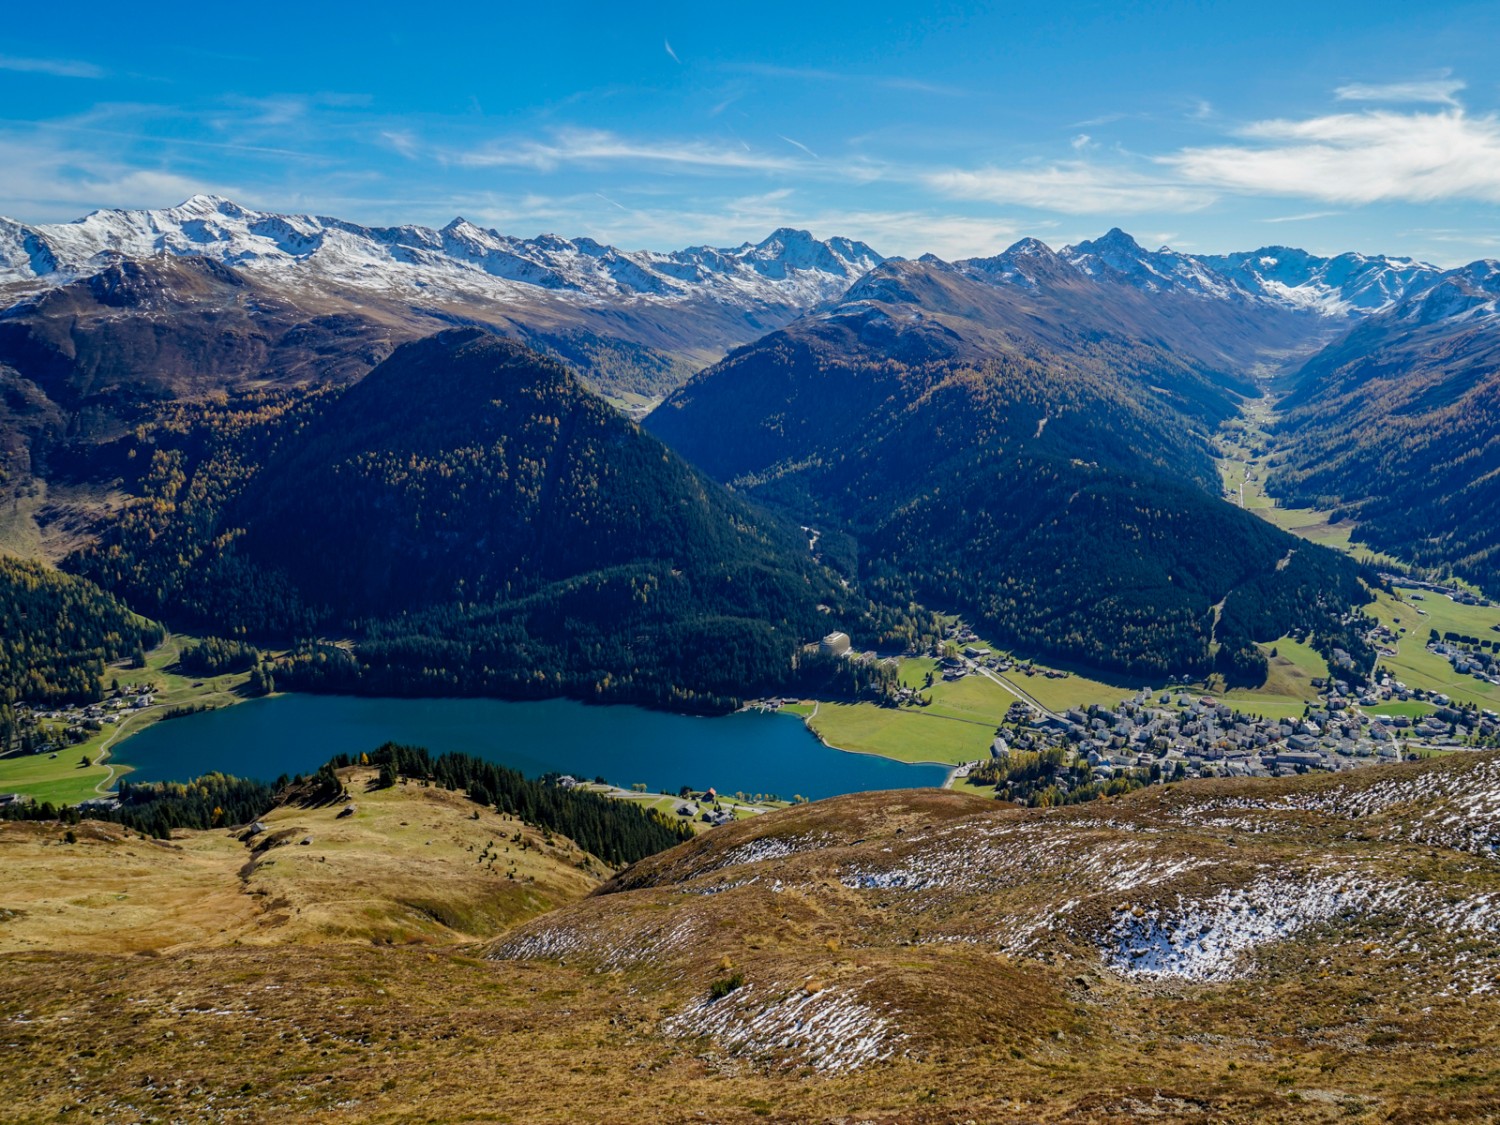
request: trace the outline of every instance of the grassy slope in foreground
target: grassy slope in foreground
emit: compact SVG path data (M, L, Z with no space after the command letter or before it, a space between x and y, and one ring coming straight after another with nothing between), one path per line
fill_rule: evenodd
M0 1099L15 1122L101 1115L107 1119L651 1121L660 1123L861 1120L934 1124L1086 1121L1403 1123L1491 1120L1500 1109L1500 1011L1494 990L1500 875L1488 854L1500 814L1496 755L1458 755L1442 761L1264 783L1190 783L1072 809L1022 810L935 790L851 796L776 813L715 831L635 867L610 889L506 931L484 960L465 938L485 928L433 919L434 899L468 920L495 882L466 846L505 836L514 826L471 821L461 797L410 786L356 799L387 827L341 853L332 809L289 814L285 826L314 837L262 854L242 892L232 877L209 922L171 913L199 902L201 887L163 892L241 846L218 833L183 834L169 846L92 835L68 846L57 829L6 827L0 854L20 878L1 889L10 953L2 954ZM738 975L743 985L711 1003L712 984ZM224 924L253 917L237 947ZM421 874L421 894L386 879Z
M377 771L357 767L340 772L353 796L354 814L342 817L343 803L317 808L279 807L262 818L267 832L246 843L235 830L179 831L170 843L144 839L115 824L85 820L75 831L78 843L64 844L60 825L0 822L0 850L7 876L0 895L0 953L39 949L119 953L234 944L303 944L339 940L370 942L447 942L491 936L516 921L587 894L609 870L563 837L551 836L469 801L461 794L408 781L389 789L368 789Z

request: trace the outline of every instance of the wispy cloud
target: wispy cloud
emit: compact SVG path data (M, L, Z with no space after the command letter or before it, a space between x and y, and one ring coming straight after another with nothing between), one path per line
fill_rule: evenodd
M1424 103L1457 106L1456 95L1467 87L1464 81L1450 78L1446 74L1437 78L1380 83L1351 83L1339 87L1334 91L1337 99L1343 101L1401 103Z
M96 79L105 77L106 71L96 65L78 60L33 58L0 55L0 70L42 74L58 77Z
M1207 206L1214 199L1211 193L1195 185L1184 184L1167 177L1144 175L1127 168L1097 165L1081 161L1035 166L942 171L925 176L928 186L948 197L1027 207L1072 214L1101 214L1193 210Z
M793 139L784 135L778 134L780 139L800 150L814 159L820 159L816 153L811 148L799 141Z
M1500 120L1493 116L1473 117L1458 109L1440 112L1405 114L1387 111L1328 115L1300 121L1270 120L1251 125L1240 131L1247 143L1191 148L1157 159L1187 183L1251 194L1296 196L1342 204L1366 204L1390 201L1425 203L1456 198L1500 203Z
M0 181L0 213L25 216L35 221L72 219L82 209L104 206L159 206L166 202L176 203L198 192L216 191L222 194L236 194L234 186L161 168L144 168L85 149L57 144L54 138L36 137L26 140L0 137L0 165L7 173Z
M729 68L736 72L774 79L828 83L856 83L884 89L917 93L946 97L962 97L967 92L955 86L897 75L872 75L810 67L791 67L772 64L742 63Z
M1272 224L1309 221L1340 215L1344 212L1334 210L1322 210L1289 215L1263 218L1257 221Z
M667 55L675 62L681 65L681 60L673 48L669 40L664 39L664 48Z
M380 140L390 148L408 160L416 160L420 154L420 145L415 135L410 130L384 130L379 133Z
M511 142L494 142L477 149L458 153L447 158L453 163L469 167L524 167L542 171L551 171L563 165L631 162L647 165L665 165L710 172L717 170L789 171L798 166L797 160L700 141L641 141L600 130L567 129L558 131L550 142L527 140Z
M314 94L277 94L259 97L227 96L222 99L223 111L208 118L209 122L218 128L240 129L249 128L282 129L287 126L307 120L314 111L326 109L345 110L368 108L373 99L368 94L322 92Z

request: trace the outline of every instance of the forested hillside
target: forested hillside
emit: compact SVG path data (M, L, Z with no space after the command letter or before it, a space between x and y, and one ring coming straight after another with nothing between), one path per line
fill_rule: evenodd
M1359 522L1358 539L1423 567L1454 572L1500 595L1500 332L1493 308L1500 291L1500 273L1494 263L1479 263L1448 273L1434 289L1362 324L1307 363L1295 377L1295 388L1282 403L1286 411L1279 430L1287 449L1268 477L1267 490L1290 505L1330 508Z
M92 701L101 697L103 666L159 644L164 634L160 626L139 616L91 583L53 570L42 565L0 556L0 690L4 703L20 698L39 702Z
M1363 651L1343 612L1363 599L1353 566L1322 548L1308 546L1222 501L1206 435L1235 410L1246 385L1236 374L1177 356L1121 326L1105 333L1086 309L1073 321L1053 311L1043 327L1028 334L1023 313L1040 299L1029 288L986 284L935 263L887 263L855 287L845 305L739 350L673 395L645 423L690 458L750 495L852 538L859 572L874 595L897 602L907 597L979 617L992 635L1008 643L1136 676L1224 671L1236 680L1259 682L1265 665L1253 643L1303 629L1353 652ZM1311 595L1304 601L1281 595L1293 588ZM1067 273L1068 293L1087 286Z
M354 635L355 647L304 642L276 672L279 686L421 694L571 695L712 710L791 681L796 648L838 624L866 637L909 633L921 624L909 611L875 613L813 560L800 533L729 495L586 390L561 365L478 330L454 330L404 347L362 382L347 390L215 402L124 439L120 462L146 467L137 485L144 495L98 546L75 557L70 565L156 612L180 614L227 637Z
M104 666L159 644L164 634L159 625L140 617L90 582L61 573L43 565L0 556L0 750L8 746L11 732L11 705L20 699L36 703L91 702L102 698Z

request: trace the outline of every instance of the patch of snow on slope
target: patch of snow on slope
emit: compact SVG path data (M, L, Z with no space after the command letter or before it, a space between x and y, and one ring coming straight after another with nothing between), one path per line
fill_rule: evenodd
M496 947L489 956L494 960L564 960L575 958L587 962L599 973L659 963L673 954L686 952L696 947L701 937L702 923L691 917L679 922L665 922L650 928L629 930L622 934L611 933L607 927L562 924L534 928L515 935Z
M695 874L704 875L731 867L787 858L800 853L828 846L834 841L824 834L791 837L766 836L754 839L730 849Z
M1105 961L1112 969L1126 976L1199 981L1225 981L1243 975L1253 967L1249 955L1262 946L1296 936L1300 931L1339 918L1401 909L1407 894L1405 887L1357 881L1345 876L1322 875L1303 881L1262 876L1245 887L1227 889L1198 902L1179 899L1174 908L1137 908L1122 911L1106 935Z
M1353 820L1376 816L1414 801L1430 806L1412 819L1391 825L1384 834L1386 839L1404 839L1500 859L1500 758L1492 758L1467 764L1463 770L1433 769L1368 784L1345 782L1313 791L1268 798L1221 798L1182 806L1176 814L1195 823L1212 824L1211 815L1223 812L1281 812L1308 811Z
M889 1014L882 1014L843 988L830 988L819 991L762 989L747 984L724 997L700 1001L664 1022L663 1031L676 1038L711 1037L729 1052L787 1066L807 1066L824 1073L842 1073L891 1058L903 1039Z

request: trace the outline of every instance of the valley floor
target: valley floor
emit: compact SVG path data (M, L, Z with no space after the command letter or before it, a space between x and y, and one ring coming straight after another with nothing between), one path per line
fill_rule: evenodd
M937 666L930 657L904 658L900 667L903 685L921 690L931 699L929 706L900 708L810 700L792 707L828 745L897 759L958 765L987 758L992 735L1018 696L1042 710L1116 706L1142 686L1082 669L1054 669L1045 661L1027 661L992 644L979 642L1005 659L1029 670L967 677L955 682L926 678ZM1500 709L1500 685L1455 672L1449 661L1425 649L1429 628L1487 637L1500 630L1500 607L1461 605L1452 598L1428 593L1397 585L1395 597L1381 592L1364 610L1381 624L1406 636L1379 663L1379 669L1413 689L1442 694L1458 704ZM1353 521L1334 521L1330 512L1282 507L1264 491L1275 413L1273 396L1254 401L1220 434L1220 466L1225 498L1298 537L1345 552L1374 565L1403 569L1402 562L1356 543ZM1288 636L1263 642L1271 673L1261 688L1223 690L1223 684L1180 685L1193 697L1206 693L1243 714L1266 719L1295 721L1320 703L1316 681L1329 677L1327 661L1308 646ZM1432 705L1417 703L1415 715L1431 713Z

